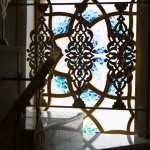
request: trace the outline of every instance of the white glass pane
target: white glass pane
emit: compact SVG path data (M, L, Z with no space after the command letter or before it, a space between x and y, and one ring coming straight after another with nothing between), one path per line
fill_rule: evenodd
M63 55L62 57L57 64L55 68L56 71L62 72L67 74L69 70L67 66L67 62L65 61L66 57L66 55L65 51L68 47L69 39L68 37L63 37L65 38L60 38L56 40L56 42L57 46L61 48Z
M136 41L136 34L137 36L136 32L137 28L136 29L137 23L137 16L133 16L133 30L132 28L134 35L134 36L133 40Z
M58 5L53 5L53 12L62 12L69 13L73 14L76 10L76 9L74 5L60 5L62 6Z
M135 126L134 128L135 124L135 119L133 119L131 123L130 130L132 132L134 132L135 128L134 130Z
M74 101L72 97L70 96L71 97L58 98L52 97L51 100L51 105L64 106L72 106L72 105Z
M55 68L55 70L63 73L68 73L68 69L69 70L65 61L65 57L62 57L59 61Z
M115 4L103 4L103 8L105 9L106 13L118 12L116 11L118 11L114 5ZM128 5L125 11L129 11L129 5Z
M117 130L122 130L126 131L127 124L131 115L130 115L129 111L109 110L96 110L92 113L94 117L98 120L99 120L99 121L102 126L104 130L104 131Z
M104 98L103 102L101 103L100 107L103 107L112 108L113 104L114 106L114 102L115 102L117 97L112 99L108 98ZM133 108L134 110L135 106L135 100L131 100L131 108ZM123 98L124 105L125 103L126 108L128 108L127 100L124 100Z
M135 97L135 71L131 74L133 74L132 87L132 94L131 95Z
M137 5L135 4L134 3L132 11L135 12L137 12Z
M94 25L91 29L92 30L94 35L93 38L92 42L95 50L96 50L95 57L95 63L94 61L93 66L91 70L92 72L93 77L91 81L90 82L92 85L101 91L103 91L106 83L106 77L108 70L106 66L106 62L105 64L104 60L106 57L104 51L107 47L108 42L107 31L106 24L104 20L101 21Z

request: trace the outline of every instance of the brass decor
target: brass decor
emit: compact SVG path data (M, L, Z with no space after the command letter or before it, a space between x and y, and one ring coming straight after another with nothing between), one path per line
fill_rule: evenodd
M93 54L94 52L92 42L91 42L93 35L92 31L88 29L86 25L84 23L82 16L82 14L85 10L87 6L87 4L83 5L77 4L75 6L77 11L79 15L79 20L74 29L72 29L69 33L69 39L70 41L68 45L68 50L64 51L68 54L65 56L69 57L67 58L66 59L69 70L68 74L77 90L77 97L73 105L75 107L85 107L85 105L80 96L82 93L83 92L82 89L92 78L92 74L90 69L92 68L93 63L92 63L94 55Z
M27 49L28 55L27 61L29 61L29 65L31 68L29 76L32 77L34 77L36 72L42 65L45 61L50 55L53 48L53 42L52 44L53 36L53 32L50 30L45 22L44 14L48 7L48 5L47 4L43 5L38 4L40 5L36 6L38 7L38 11L39 11L41 15L39 19L39 22L36 28L37 29L32 30L30 34L31 42L28 51ZM37 45L37 50L36 48Z
M125 10L128 5L128 3L116 3L115 6L117 10L118 10L120 14L118 18L117 17L118 22L115 26L109 33L108 37L110 41L108 44L108 50L104 51L106 52L107 59L104 60L107 62L107 66L109 70L107 76L108 81L112 83L116 89L117 99L113 106L113 108L118 109L125 109L125 105L124 104L122 100L121 102L121 97L123 93L123 90L127 84L131 82L133 78L132 71L135 61L135 56L136 50L134 50L133 39L134 35L133 31L127 28L127 26L124 21L125 19L122 14Z

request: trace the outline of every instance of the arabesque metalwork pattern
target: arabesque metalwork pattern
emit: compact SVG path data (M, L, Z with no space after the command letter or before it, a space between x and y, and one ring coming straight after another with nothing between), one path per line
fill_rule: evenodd
M77 5L75 6L79 15L79 22L74 26L76 27L69 32L69 37L70 41L68 45L68 50L64 51L67 53L67 57L66 59L69 70L68 74L77 90L77 98L75 101L73 106L78 107L85 107L85 105L80 96L81 96L83 87L92 79L92 76L91 69L93 65L92 60L93 62L93 53L95 52L93 49L93 45L91 41L93 36L93 32L90 30L86 28L88 27L84 24L82 14L85 10L87 6L87 5Z
M114 31L116 26L117 33L118 31L117 25L118 21L117 19L120 14L116 9L113 4L102 4L96 0L78 0L78 2L84 3L93 2L92 6L87 4L86 10L82 12L82 22L80 22L80 17L74 5L67 5L63 4L60 6L50 4L60 2L59 0L48 0L44 3L48 5L48 10L43 15L45 19L45 23L53 33L53 43L57 45L61 48L63 55L52 69L53 75L52 79L47 82L43 88L42 97L48 105L43 110L51 110L50 105L61 106L67 106L72 107L72 104L77 100L77 94L78 84L74 85L68 74L70 69L73 78L78 77L83 72L79 72L79 75L75 76L74 72L80 65L76 67L74 65L77 56L78 57L76 48L80 46L79 41L83 46L84 44L78 37L75 41L76 34L80 36L82 30L82 36L84 35L85 40L88 36L87 42L90 43L86 54L83 56L87 56L86 61L88 62L87 69L90 77L88 80L84 80L84 86L79 86L83 88L80 97L86 106L91 108L86 108L82 109L87 115L84 120L83 132L94 133L92 132L132 134L134 133L135 113L133 110L125 111L91 109L93 108L106 107L112 108L112 106L118 97L116 94L117 89L114 87L119 85L116 85L106 78L109 71L107 64L112 61L109 53L105 54L105 49L110 50L111 48L109 43L115 40L110 31ZM123 69L127 69L127 72L123 72L122 76L125 82L122 83L122 89L121 100L128 109L135 108L136 102L135 81L136 83L136 63L133 62L136 57L136 53L134 53L134 49L137 49L137 42L136 44L137 37L136 33L137 27L137 4L128 4L128 6L124 12L122 12L122 17L126 18L123 20L122 25L128 26L122 30L123 36L119 35L121 39L117 39L122 43L114 43L118 47L124 46L124 42L128 42L125 46L128 48L123 53L122 58L127 60L123 64ZM36 54L35 56L31 45L28 51L30 61L29 61L32 73L35 66ZM79 32L78 26L82 26L83 29ZM122 70L118 68L118 75ZM44 54L40 56L44 60ZM83 70L86 67L81 65ZM103 60L108 59L107 63ZM133 80L129 82L132 77L133 75ZM132 29L134 33L134 37L132 34ZM116 75L116 81L119 81ZM108 37L110 34L111 41ZM136 0L132 0L132 2L136 2ZM76 41L76 45L72 44ZM112 69L109 73L113 73ZM77 78L77 82L81 80ZM34 42L32 39L30 43ZM87 30L89 32L83 32ZM65 109L66 112L69 109ZM117 57L120 56L116 54Z
M53 36L53 32L50 30L45 22L45 19L43 15L46 10L47 10L48 6L47 4L45 5L38 5L38 9L41 15L39 19L39 22L36 28L37 29L32 30L30 34L30 37L32 41L30 45L28 51L27 49L28 55L27 61L29 61L29 65L31 68L29 77L34 77L36 72L42 65L45 61L50 55L53 48L53 42L52 44ZM37 48L36 46L37 44Z
M123 93L123 90L127 84L131 82L133 78L132 71L135 61L135 56L136 50L134 50L134 46L133 41L134 34L132 30L128 29L127 26L124 21L125 19L122 14L125 10L128 5L128 3L116 3L115 6L117 10L118 10L120 14L118 18L117 19L118 21L114 28L109 33L108 37L110 41L108 44L108 50L105 51L106 53L107 58L104 60L107 62L107 66L109 70L107 76L108 81L109 81L112 83L116 90L117 97L117 101L114 103L113 108L120 109L125 109L126 106L124 104L121 100L121 97Z

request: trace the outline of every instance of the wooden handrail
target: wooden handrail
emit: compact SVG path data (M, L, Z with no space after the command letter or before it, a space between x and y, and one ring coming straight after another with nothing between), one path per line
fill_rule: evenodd
M7 137L12 129L15 125L19 119L21 115L21 114L25 109L25 108L28 104L32 97L39 87L44 83L46 75L47 75L52 68L56 61L61 57L62 57L62 53L60 49L59 48L55 48L57 49L53 51L50 56L42 66L37 73L33 79L25 90L22 94L18 100L14 105L10 111L0 125L0 145L4 142Z

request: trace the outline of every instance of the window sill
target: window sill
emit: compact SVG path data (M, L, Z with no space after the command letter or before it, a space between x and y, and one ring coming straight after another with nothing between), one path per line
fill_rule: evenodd
M83 150L90 150L99 149L99 150L103 149L120 150L149 150L150 144L150 138L145 138L132 135L113 134L100 134L100 133L89 135L91 134L84 133L83 136L84 146Z

